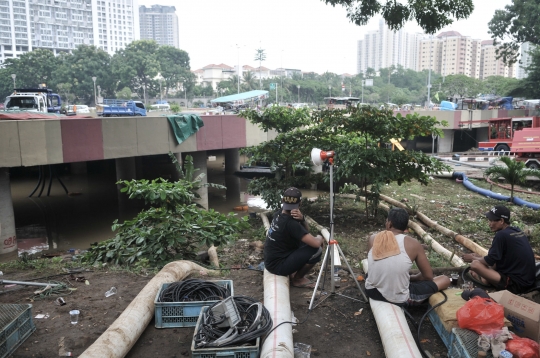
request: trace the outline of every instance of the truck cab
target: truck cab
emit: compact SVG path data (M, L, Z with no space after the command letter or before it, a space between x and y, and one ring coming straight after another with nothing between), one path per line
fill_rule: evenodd
M4 108L7 111L11 110L22 111L26 111L46 113L60 113L61 105L60 95L52 93L52 90L42 87L34 89L14 89L14 92L5 99Z

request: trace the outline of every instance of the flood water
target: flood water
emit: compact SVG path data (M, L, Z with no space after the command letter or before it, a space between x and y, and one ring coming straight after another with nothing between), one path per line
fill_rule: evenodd
M52 251L68 251L72 249L85 250L93 243L113 237L111 227L115 219L121 221L132 218L144 207L143 203L126 199L125 194L117 194L115 160L87 162L86 173L74 173L69 165L55 165L58 176L68 190L68 196L57 179L53 179L49 196L47 196L49 181L47 176L42 196L38 198L40 187L32 197L27 197L35 189L38 179L38 167L20 168L10 168L11 187L19 250L19 254L25 251L32 253ZM232 212L235 207L249 205L248 211L234 211L239 216L247 215L252 212L264 211L256 205L265 205L260 199L247 193L248 180L232 175L225 175L223 151L208 151L208 155L212 160L207 162L208 182L220 184L226 186L228 190L209 188L208 193L209 207L222 213ZM170 179L174 177L175 170L168 157L167 155L137 158L137 178L153 179L159 177ZM312 190L302 190L304 197L316 196L319 192ZM1 261L13 259L15 255L2 255ZM245 159L241 158L240 164L245 163Z

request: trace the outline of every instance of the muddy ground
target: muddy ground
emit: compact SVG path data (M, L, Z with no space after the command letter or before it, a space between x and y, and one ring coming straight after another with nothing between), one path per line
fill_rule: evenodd
M30 301L36 288L26 287L4 287L0 295L0 303L32 303L32 317L43 313L48 318L34 319L36 330L16 351L12 357L56 357L67 351L77 357L97 339L120 314L153 276L153 274L133 273L106 268L54 277L50 279L64 282L76 290L61 294L67 303L63 307L55 304L56 296ZM294 341L311 345L313 357L384 357L382 343L369 305L356 300L362 298L352 278L346 271L340 271L341 281L336 292L352 298L329 294L321 296L322 303L308 315L309 302L313 290L304 288L290 288L292 311L302 324L295 326ZM387 186L384 193L390 195L448 227L470 237L483 246L489 247L491 236L483 215L496 201L477 196L451 181L436 180L428 187L405 187ZM262 260L261 246L264 235L260 218L251 219L252 229L242 234L242 238L233 245L218 249L222 267L242 268L223 272L222 278L233 280L235 294L248 296L263 301L262 271L242 269L250 265L256 267ZM366 257L366 239L372 233L381 229L384 221L384 213L366 218L362 205L349 201L336 200L335 235L356 276L361 273L360 261ZM190 357L194 328L156 329L152 320L126 357ZM445 357L447 350L428 319L424 320L420 336L421 346L435 357ZM5 280L27 280L39 278L38 282L47 282L49 272L43 269L10 265L3 267ZM534 233L540 220L537 212L511 207L516 219ZM301 209L323 225L329 221L327 202L323 201L305 206ZM424 226L434 238L458 254L467 250ZM430 252L429 256L433 266L439 266L438 273L458 271L443 260L438 259ZM70 309L80 309L80 323L71 326L69 314ZM426 306L409 310L416 322L426 312ZM113 286L117 288L117 294L106 298L104 293ZM329 282L325 282L324 292L330 292ZM416 327L410 322L411 331L416 333ZM311 276L315 280L320 268ZM63 273L59 268L53 274Z

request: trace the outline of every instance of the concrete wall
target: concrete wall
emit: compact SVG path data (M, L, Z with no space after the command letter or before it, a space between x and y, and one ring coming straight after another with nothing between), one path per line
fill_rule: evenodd
M37 165L78 162L149 155L184 152L193 152L207 150L237 148L255 145L275 137L275 133L265 133L245 119L232 115L209 115L201 117L204 123L200 130L182 143L178 144L168 121L165 116L91 118L81 119L61 118L33 120L0 121L0 167L32 166Z

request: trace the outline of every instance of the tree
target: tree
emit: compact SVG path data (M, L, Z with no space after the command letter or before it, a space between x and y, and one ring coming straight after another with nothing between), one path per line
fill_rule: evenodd
M242 80L243 84L243 88L247 91L250 91L255 89L256 88L255 79L252 72L250 71L246 71L248 72L244 72Z
M116 92L116 98L121 99L131 99L132 97L132 92L129 87L125 87L120 90Z
M401 1L385 1L382 3L376 0L321 0L324 2L333 6L341 5L347 9L347 17L355 24L361 26L366 25L371 18L378 14L382 16L391 30L400 30L408 20L415 20L424 31L429 34L433 34L444 27L452 24L454 20L458 20L468 18L474 9L473 0L443 0L439 1L409 0L405 3Z
M178 84L189 82L194 80L194 75L190 70L190 59L187 52L171 46L159 46L157 53L157 58L160 65L160 73L164 80L165 90L165 95L167 96L171 88L178 88Z
M509 157L503 157L505 156L499 158L506 166L498 166L498 165L490 167L483 172L485 176L493 180L497 180L502 177L511 186L510 195L510 202L513 202L514 198L514 189L515 185L521 185L525 183L527 176L532 176L540 178L540 170L536 169L527 169L524 162L514 160Z
M115 97L115 89L117 79L110 70L111 58L109 54L96 46L80 45L70 55L66 55L59 57L59 65L55 75L59 82L64 83L68 83L71 85L70 92L80 101L86 104L94 103L94 83L91 77L97 77L96 84L100 86L105 97Z
M261 63L266 60L266 57L265 50L260 48L256 50L255 61L259 61L259 89L262 89L262 85L261 68Z
M372 107L352 107L347 110L327 110L315 111L305 117L293 111L277 110L273 107L267 109L262 113L255 111L243 111L242 115L265 130L274 129L279 133L276 138L254 147L246 148L246 152L252 153L251 161L263 161L269 163L276 178L253 179L249 184L250 192L263 197L270 207L277 209L280 204L280 193L288 186L302 186L329 179L325 176L311 175L310 150L315 147L325 150L335 150L337 154L335 166L339 168L335 174L335 181L346 180L359 182L363 188L371 185L371 191L377 193L381 185L395 180L398 184L415 179L426 185L429 180L429 173L442 171L446 166L422 152L410 151L393 151L385 145L393 138L411 139L416 136L426 136L435 133L441 136L442 132L439 126L445 126L447 122L439 122L434 117L414 115L396 115L390 110L378 110Z
M481 91L481 83L479 80L460 74L455 75L450 75L445 77L445 82L441 84L441 90L446 97L453 97L457 95L459 97L476 97Z
M511 5L506 5L504 10L496 10L492 19L488 24L489 29L495 44L500 44L501 46L498 51L498 55L508 64L515 63L519 56L519 48L522 43L527 42L536 45L540 45L540 25L537 20L540 15L540 9L537 1L521 0L513 0Z
M482 92L487 94L491 94L499 96L507 96L520 86L520 82L518 79L505 77L501 76L490 76L482 81L483 90Z
M112 72L117 74L120 80L120 85L123 87L127 86L136 91L145 102L148 95L147 91L149 86L160 70L160 64L157 55L159 45L154 40L141 40L131 42L126 48L116 52L112 59Z

